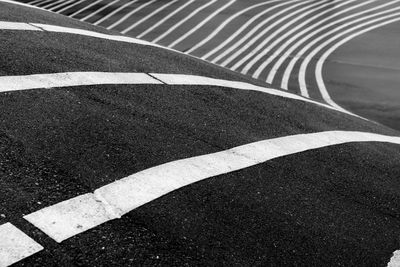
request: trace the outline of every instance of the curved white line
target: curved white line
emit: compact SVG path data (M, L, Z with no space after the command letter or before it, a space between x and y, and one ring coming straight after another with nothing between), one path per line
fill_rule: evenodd
M90 18L104 10L109 7L112 6L120 1L121 0L115 0L111 2L106 5L105 5L99 9L95 11L80 19L81 21L85 21Z
M347 34L351 32L371 24L399 15L400 13L394 13L396 14L389 15L372 20L358 25L344 31L342 31L338 34L329 39L312 50L306 57L303 61L300 67L298 80L302 96L309 97L305 76L306 74L306 70L310 62L317 53L334 41ZM368 16L359 19L352 22L348 24L353 24L358 22L364 20L374 17L400 9L399 7L393 9L381 12ZM337 32L349 25L345 24L335 29Z
M70 5L66 6L60 10L56 11L56 13L62 13L62 12L71 8L84 2L88 0L81 0L79 1L74 3Z
M271 21L288 11L309 2L312 2L312 0L308 0L304 1L300 0L291 0L293 1L281 3L268 8L255 16L247 22L237 31L230 37L222 43L202 57L202 59L207 59L218 51L225 46L240 34L255 21L267 13L284 6L290 5L290 6L272 15L265 19L260 23L259 23L249 31L242 37L232 45L223 51L223 52L218 54L215 58L210 61L215 64L221 59L233 51L248 39L255 33L260 29L266 25ZM296 4L292 5L291 4L297 2L301 2Z
M258 45L252 52L254 57L245 65L240 73L247 74L251 67L255 64L274 47L287 37L290 36L299 29L305 25L311 22L315 19L327 13L332 11L336 7L344 5L343 3L338 5L333 8L326 8L332 5L336 5L338 1L339 2L344 0L336 0L330 1L322 5L303 13L294 19L280 27L271 34ZM231 68L235 70L241 66L247 60L240 60ZM287 31L284 31L290 26L304 18L309 18ZM265 48L263 47L266 45L278 35L279 33L279 38L278 38ZM321 9L327 9L328 9L324 11L311 16L310 15ZM262 50L260 54L255 54L261 50ZM258 71L256 69L256 74Z
M364 10L365 11L358 12L345 17L334 21L322 27L316 31L311 33L304 37L299 41L297 41L295 45L289 50L281 58L282 63L280 62L278 63L282 64L284 59L290 56L290 54L302 44L315 35L337 24L352 18L371 12L396 3L399 1L395 0L379 6ZM334 29L328 33L324 34L323 36L319 36L314 39L306 44L291 60L286 68L282 79L281 86L283 89L287 89L290 76L293 69L298 60L305 54L305 52L315 44L330 34L335 32L335 29ZM345 25L351 25L351 22ZM360 20L355 20L358 21Z
M101 3L104 0L98 0L94 2L93 2L90 4L82 8L83 9L78 10L72 14L69 15L69 17L72 17L82 12L83 11L84 11L97 4Z
M273 3L274 2L281 1L283 0L273 0L275 1L271 1L263 2L250 6L243 10L234 14L227 19L221 24L211 33L205 38L194 46L184 53L188 54L192 52L202 46L214 37L220 32L224 29L223 28L236 18L240 17L243 14L255 8L265 5Z
M176 9L167 16L165 17L161 20L155 24L153 25L143 32L141 34L137 35L137 38L141 38L145 35L152 31L154 29L159 26L173 16L179 12L187 6L194 2L194 0L190 0L178 8Z
M54 6L50 8L49 7L49 11L51 11L55 12L55 9L65 6L66 6L74 2L76 0L71 0L67 1L64 1L61 3Z
M158 0L152 0L148 2L144 4L143 4L138 7L134 9L130 12L111 25L106 28L108 29L112 29L119 25L129 18L134 14L144 8Z
M258 25L266 25L266 22L272 21L274 18L280 18L269 25L249 41L244 44L244 46L239 49L235 50L233 54L221 63L218 65L225 66L231 62L251 46L255 43L276 26L285 21L304 11L313 7L322 4L319 2L311 1L304 1L291 6L279 12L268 18ZM281 15L291 10L296 8L301 5L303 5L310 2L313 3L304 7L297 9L293 12L286 15L282 17ZM251 50L250 53L246 54L246 59L254 54ZM241 41L234 45L235 49L243 42ZM327 2L327 0L323 0L322 2ZM243 41L247 36L242 38Z
M171 48L172 48L179 44L180 43L185 39L191 35L203 26L221 12L237 1L235 0L230 0L228 3L216 10L206 18L199 23L194 27L183 35L167 46Z
M276 5L273 6L261 11L261 12L256 15L249 20L243 25L233 34L228 38L216 47L200 58L204 60L205 60L209 58L210 56L214 54L231 41L246 29L252 23L265 14L278 8L282 6L288 5L294 2L302 1L300 0L291 0L290 2L286 2ZM258 28L262 27L262 25L257 25L256 29L253 28L248 34L250 35L255 32ZM221 58L217 58L212 61L214 63L220 59ZM276 2L282 0L273 0L270 2ZM222 55L221 57L225 56L221 54Z
M365 132L347 131L326 131L314 133L293 135L269 139L234 147L223 151L186 158L168 162L136 173L101 187L91 193L84 194L42 209L27 215L24 218L59 243L67 239L111 220L116 219L141 206L169 193L194 183L210 178L240 170L278 158L308 151L342 144L366 142L382 142L396 145L400 145L400 137Z
M137 2L139 0L134 0L129 2L128 2L111 12L97 21L92 24L94 25L98 25L102 22L106 20L115 14L127 7Z
M370 27L361 31L351 35L342 40L331 47L324 53L318 61L316 65L315 75L316 77L318 87L321 94L324 100L329 104L337 108L341 108L338 104L333 101L329 95L322 77L322 71L323 65L329 55L333 52L339 47L352 39L358 36L367 32L375 29L395 22L400 21L400 18L396 18Z
M177 2L179 0L173 0L162 6L146 16L141 19L127 28L120 32L123 33L125 33L124 34L128 32L140 24L152 17L156 14L173 4Z
M252 76L258 79L263 71L290 43L293 40L310 30L317 27L323 23L327 18L317 21L316 19L326 15L334 11L336 17L337 13L334 10L358 0L351 0L338 4L335 2L330 3L335 5L334 6L309 18L296 26L282 35L273 42L260 53L255 57L243 68L242 72L247 73L259 60L270 52L273 48L280 44L277 50L272 53L255 71ZM280 43L288 37L292 37L281 45ZM306 28L294 35L292 34L301 29L304 27ZM311 26L307 25L311 24Z
M186 17L178 22L178 23L171 27L165 32L161 35L153 40L152 41L153 43L157 43L158 42L164 38L170 33L180 26L188 20L204 9L216 2L218 0L211 0L211 1L201 6L192 12Z

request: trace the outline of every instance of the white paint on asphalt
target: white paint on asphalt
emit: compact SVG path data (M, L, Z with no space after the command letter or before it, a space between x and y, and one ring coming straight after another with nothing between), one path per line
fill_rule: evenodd
M387 266L388 267L400 267L400 250L397 250L393 252L393 255L390 260Z
M242 57L240 57L240 60L235 62L235 63L231 69L235 70L246 61L256 54L262 47L266 43L273 39L277 35L302 18L313 12L317 9L322 7L316 7L320 5L325 2L324 7L330 4L329 0L324 0L322 1L318 1L306 6L296 10L286 15L281 17L277 20L270 24L242 47L220 64L222 66L226 66L241 55L243 53L250 48L252 48ZM262 43L253 48L250 47L262 38ZM283 25L274 30L267 36L265 35L276 27L283 23Z
M98 4L102 2L104 0L99 0L95 1L91 3L69 15L69 17L73 17L78 14L92 7L93 6Z
M86 16L80 19L81 21L85 21L90 18L98 14L102 11L106 9L111 6L113 6L117 3L121 1L119 0L115 0L113 1L91 13L90 13Z
M80 1L72 3L71 5L68 5L57 11L55 12L60 13L61 13L69 9L82 3L88 0L80 0Z
M137 38L140 38L152 31L154 29L162 24L170 18L172 17L179 12L189 5L194 2L194 0L190 0L186 2L182 5L180 7L176 9L168 15L162 19L158 22L153 25L143 32L141 34L137 35Z
M16 227L10 223L6 223L1 225L0 226L0 267L5 267L15 263L42 250L44 248Z
M220 50L233 40L249 27L251 24L264 15L280 7L291 4L295 2L302 1L300 0L292 0L289 2L285 2L275 5L264 10L254 16L244 24L228 38L220 44L211 50L201 57L201 59L206 60L210 60L209 58ZM239 43L235 41L235 45L237 44L239 45L244 42L247 38L253 34L263 26L267 22L271 20L270 18L265 22L261 23L249 30L244 37L239 40ZM226 49L215 58L211 62L215 63L236 48L232 46ZM278 15L272 15L275 17Z
M38 7L31 5L18 2L10 0L0 0L0 2L8 3L11 4L18 5L30 8L38 9L43 11L47 11L46 10L39 7Z
M124 34L130 31L134 28L138 26L139 25L152 17L168 7L173 4L177 2L179 0L175 0L168 2L164 5L163 5L146 16L139 20L122 31L120 32Z
M144 73L119 73L97 72L68 72L64 73L44 74L38 74L19 76L0 76L0 92L47 88L52 88L74 86L83 86L105 84L160 84L161 82Z
M336 28L335 31L338 31L351 24L378 16L383 16L376 19L370 20L366 22L358 24L357 25L346 30L339 31L340 32L316 47L303 59L298 75L298 80L300 88L301 94L306 97L309 97L306 81L306 71L311 61L321 50L329 45L333 45L331 43L344 36L352 32L360 29L369 25L378 23L383 20L387 20L396 16L400 16L400 12L384 16L383 15L400 9L400 7L376 13L369 16L363 17L354 21L350 23L346 23ZM326 37L325 34L316 39L318 39L323 36ZM330 33L326 33L327 36Z
M64 7L74 2L76 0L71 0L67 1L63 1L59 4L56 5L49 9L49 11L54 11L59 8L62 7Z
M316 65L315 75L317 82L318 88L324 100L329 104L334 107L338 109L343 109L336 103L332 100L326 88L322 75L322 71L323 65L329 55L342 45L346 43L352 39L367 32L386 25L396 22L400 21L400 18L396 18L385 22L374 25L363 30L355 33L347 37L339 42L335 44L326 51L319 59Z
M128 19L134 14L141 10L149 5L150 5L156 1L158 0L152 0L145 3L134 9L124 16L122 17L118 20L109 26L105 27L108 29L112 29L116 27L121 24Z
M194 27L177 39L172 42L172 43L167 46L171 48L172 48L179 44L180 43L188 37L197 31L202 27L209 21L226 9L234 3L237 1L235 0L230 0L230 1L218 9L216 10L207 17L204 19Z
M117 218L139 207L171 192L191 184L220 175L236 171L262 163L276 158L334 145L357 142L382 142L400 145L400 137L390 136L363 132L341 131L329 131L315 133L294 135L270 139L239 146L223 151L177 160L144 170L99 188L92 193L85 194L42 209L23 217L58 242L62 242L67 239L110 220Z
M137 2L139 0L132 0L134 1L129 1L122 6L121 6L108 14L100 19L94 23L92 24L97 25L98 25L102 22L113 16L115 14L129 6Z
M215 3L218 0L212 0L201 6L192 12L187 16L179 21L178 23L173 26L168 28L169 29L153 40L152 41L153 43L157 43L164 38L170 33L183 24L198 13L209 6Z
M42 31L42 30L38 28L27 23L19 22L14 22L0 21L0 30L19 30L38 31Z
M271 0L273 1L262 2L248 7L240 11L231 16L222 23L211 33L205 38L200 42L196 44L184 53L188 54L191 53L197 49L202 46L213 38L219 33L231 22L235 19L238 18L247 12L253 9L279 1L283 1L281 0Z

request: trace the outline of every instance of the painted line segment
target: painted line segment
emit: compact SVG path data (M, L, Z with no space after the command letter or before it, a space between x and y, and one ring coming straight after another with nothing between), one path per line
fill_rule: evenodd
M310 150L329 146L355 142L385 142L400 145L400 137L363 132L345 131L327 131L315 133L294 135L264 140L243 145L222 151L173 161L144 170L99 188L92 193L85 194L39 210L23 217L28 221L58 242L60 242L99 225L107 221L118 218L131 211L164 195L188 185L213 177L250 167L265 162L269 160Z
M43 247L28 236L16 227L10 223L6 223L1 225L0 226L0 267L8 266L17 262L42 250L43 250Z

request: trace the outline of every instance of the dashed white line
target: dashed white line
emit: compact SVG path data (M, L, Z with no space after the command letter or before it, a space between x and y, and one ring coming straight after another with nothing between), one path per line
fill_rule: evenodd
M341 131L328 131L315 133L294 135L270 139L239 146L219 152L182 159L170 162L144 170L104 186L90 193L70 199L27 215L23 217L58 242L62 242L67 239L110 220L117 218L143 205L171 192L196 182L256 165L272 159L323 147L354 142L384 142L400 145L400 137L390 136L363 132Z
M6 223L1 225L0 226L0 267L8 266L17 262L38 252L44 248L16 227L10 223Z

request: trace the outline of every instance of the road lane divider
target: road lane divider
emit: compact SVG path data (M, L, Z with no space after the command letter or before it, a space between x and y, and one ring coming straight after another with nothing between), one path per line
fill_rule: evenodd
M12 224L10 223L6 223L1 225L0 226L0 267L5 267L15 263L40 251L43 250L43 247L28 236Z
M363 132L347 131L328 131L322 132L285 136L251 143L214 153L176 160L147 169L111 183L99 188L92 193L85 194L42 209L27 215L24 218L59 243L65 240L113 219L119 218L125 214L143 205L174 191L191 184L220 175L236 171L269 161L276 158L330 146L356 142L382 142L400 145L400 137Z

